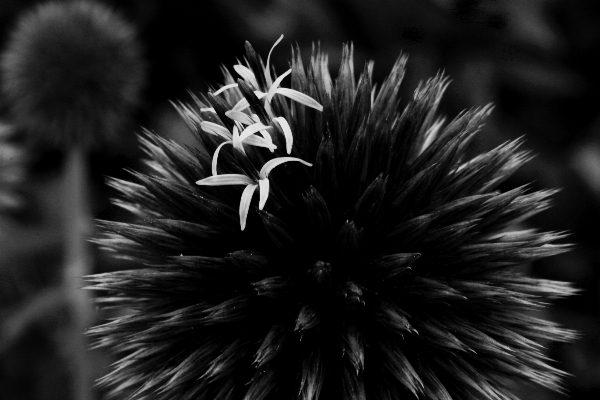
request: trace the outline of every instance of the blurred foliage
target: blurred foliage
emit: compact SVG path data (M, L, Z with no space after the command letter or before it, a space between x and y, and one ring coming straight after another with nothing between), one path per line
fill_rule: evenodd
M13 213L17 212L24 207L23 200L18 192L19 183L24 177L24 152L18 147L11 143L13 132L10 126L0 123L0 213Z
M284 43L272 57L278 72L286 68L290 53L281 49L297 44L307 59L313 42L320 41L321 49L329 53L332 72L338 68L342 42L353 41L359 71L366 60L375 59L374 81L381 80L402 51L409 55L408 72L401 90L407 99L420 81L443 69L453 80L440 109L450 117L464 109L493 102L496 107L476 145L482 151L514 137L526 135L526 145L538 156L505 184L505 189L533 181L532 188L563 188L555 198L555 206L532 220L542 230L571 231L570 241L578 244L574 251L528 267L534 275L573 282L585 291L578 297L558 303L547 317L583 332L583 338L574 344L549 349L573 377L566 382L572 399L600 398L600 234L596 225L600 220L600 115L597 104L597 93L600 88L599 59L593 56L600 50L600 11L595 0L371 0L228 0L210 1L182 0L108 0L138 25L150 67L150 82L145 93L145 106L138 116L138 124L191 144L185 125L179 120L167 100L188 99L187 90L206 90L211 82L221 82L220 64L230 65L242 52L244 40L249 40L260 53L265 55L280 33L285 34ZM0 313L4 317L6 309L22 303L49 278L60 254L52 217L53 197L52 172L60 163L60 154L38 151L31 164L32 177L26 186L31 198L27 222L13 222L7 235L4 222L1 245L3 267L20 272L8 276L20 289L8 290L2 285ZM0 392L11 385L23 385L23 379L15 381L13 368L31 374L29 382L43 386L43 368L60 370L47 359L61 360L53 351L51 336L59 323L57 319L36 324L20 341L20 348L34 340L39 351L19 353L16 349L0 354ZM121 168L137 162L136 144L133 140L116 151L95 155L96 214L103 218L120 219L127 218L106 202L110 194L102 185L103 174L122 176ZM38 1L4 0L0 4L0 46L4 44L17 14ZM523 399L558 399L567 397L532 388L521 388ZM100 272L127 267L100 254L96 271ZM43 398L31 393L18 398ZM4 100L0 100L0 114L6 108Z

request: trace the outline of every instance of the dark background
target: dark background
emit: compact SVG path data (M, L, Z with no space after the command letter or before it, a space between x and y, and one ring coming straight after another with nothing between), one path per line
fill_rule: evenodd
M286 36L271 58L278 71L286 70L292 44L298 43L306 60L313 42L320 41L321 49L328 53L333 77L338 67L343 43L353 41L357 73L367 59L375 60L374 81L381 81L401 52L409 54L408 72L402 87L407 99L420 81L443 69L453 80L441 105L441 111L452 119L460 110L493 102L496 107L477 143L479 151L487 150L505 141L526 135L526 146L538 155L507 182L505 189L533 181L532 188L560 188L553 208L533 218L528 224L546 230L571 232L569 241L577 244L573 251L527 267L536 276L573 282L583 293L575 298L558 302L546 311L546 317L584 334L576 343L549 347L549 353L559 361L559 367L574 375L566 379L566 388L572 399L600 399L600 122L599 103L600 75L600 8L595 0L462 0L302 0L221 0L203 1L181 0L107 0L138 27L148 63L149 77L135 123L180 141L192 143L185 127L167 101L188 99L187 90L202 91L221 82L220 64L231 66L243 55L244 40L249 40L264 58L281 32ZM56 284L61 258L61 223L58 210L59 188L57 183L62 159L60 151L41 151L28 155L25 177L17 189L23 206L0 213L0 399L65 399L65 387L69 385L69 371L60 344L63 313L59 306L52 308L53 294L45 290ZM140 155L133 134L113 148L96 151L89 161L93 171L95 217L125 219L107 200L112 193L103 185L104 175L123 176L122 168L136 166ZM4 46L18 15L37 1L4 0L0 1L0 50ZM14 315L32 298L41 293L49 295L39 317L14 334ZM567 397L528 385L519 389L524 399L563 399ZM100 273L129 266L98 252L95 270ZM98 376L105 372L111 356L98 352L93 354Z

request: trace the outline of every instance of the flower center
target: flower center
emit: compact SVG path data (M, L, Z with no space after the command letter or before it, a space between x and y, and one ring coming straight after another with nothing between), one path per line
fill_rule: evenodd
M321 260L316 260L308 271L309 278L316 289L316 293L330 298L330 300L335 299L334 303L344 306L341 307L358 305L360 304L364 305L363 295L363 291L361 287L350 280L337 276L333 276L332 264Z
M316 285L320 287L325 286L331 283L332 278L331 273L332 269L332 265L330 263L319 260L312 265L308 272L313 281Z

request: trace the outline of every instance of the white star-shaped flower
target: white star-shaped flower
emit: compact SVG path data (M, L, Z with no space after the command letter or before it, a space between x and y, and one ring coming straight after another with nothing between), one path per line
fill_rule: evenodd
M279 157L271 160L264 164L259 173L259 179L256 180L242 174L227 174L215 175L196 181L197 185L215 186L232 185L246 185L241 197L239 211L241 230L243 231L245 228L250 205L255 189L259 187L259 209L262 210L268 198L270 186L268 176L272 169L281 164L287 162L296 161L311 167L312 164L298 158L292 157Z

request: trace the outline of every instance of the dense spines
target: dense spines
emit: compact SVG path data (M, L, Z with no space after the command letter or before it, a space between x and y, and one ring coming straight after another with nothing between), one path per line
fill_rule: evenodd
M238 212L241 186L195 186L193 181L211 175L211 155L223 139L202 132L203 120L234 129L226 113L244 97L263 124L272 124L268 107L255 91L270 89L262 61L247 43L245 64L254 74L259 88L245 78L233 90L207 95L205 102L194 97L195 106L177 105L180 114L205 148L207 154L147 134L142 143L149 157L150 174L133 173L134 182L112 181L123 197L116 203L140 217L139 224L99 223L105 237L97 240L104 248L148 264L145 269L90 276L91 287L103 293L99 301L103 307L127 307L134 311L90 331L98 338L97 345L128 353L99 384L110 386L114 397L128 395L132 399L323 399L512 399L511 380L520 379L558 390L563 373L551 366L537 342L571 340L576 335L534 315L549 299L575 293L567 284L524 277L517 266L568 250L563 233L514 230L513 225L548 207L553 190L532 192L527 185L500 193L497 186L529 158L519 139L467 160L466 150L492 107L468 110L447 123L435 113L448 81L441 73L419 87L405 109L399 107L399 88L407 57L400 57L379 90L373 88L370 63L356 83L354 76L351 47L344 47L339 76L332 81L327 68L327 57L316 50L305 71L298 51L292 58L291 87L316 99L323 107L322 112L279 96L272 97L271 112L288 120L295 140L291 154L312 164L310 168L293 163L280 166L269 175L269 198L262 210L251 202L245 231L240 231ZM287 155L282 127L273 123L274 152L246 145L243 153L229 145L219 156L218 174L237 173L255 178L264 162ZM236 82L225 72L225 85Z

